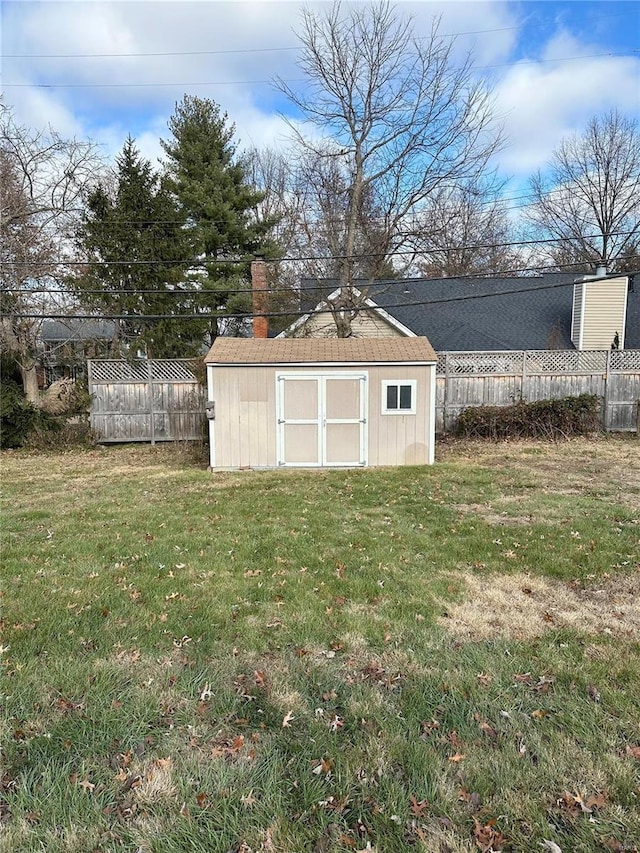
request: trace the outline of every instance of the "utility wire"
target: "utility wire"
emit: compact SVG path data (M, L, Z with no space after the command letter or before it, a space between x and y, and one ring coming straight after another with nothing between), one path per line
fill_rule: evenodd
M104 314L34 313L11 314L15 319L104 320L154 321L161 320L197 320L204 321L218 319L241 319L250 320L255 317L276 318L297 316L304 316L308 314L331 314L331 309L294 309L271 312L228 312L223 309L206 313L180 314ZM567 281L536 285L531 287L507 289L475 294L468 294L437 299L423 299L396 303L392 305L384 305L378 306L387 310L425 306L434 306L451 303L547 290L570 287L574 282ZM386 287L397 285L412 281L399 279L385 282ZM366 309L367 305L354 306L359 310ZM432 279L441 283L444 279ZM425 279L427 285L431 280ZM474 275L466 278L476 278Z
M285 52L299 50L300 45L266 48L244 48L221 50L187 51L109 53L61 54L4 54L5 58L33 59L38 58L44 59L61 58L67 59L74 58L123 58L212 55L246 54L270 52ZM522 23L514 26L452 33L439 34L441 38L455 38L459 36L496 33L521 29ZM590 17L590 23L603 20L618 19L625 16L619 13ZM422 40L430 39L430 35L417 39ZM548 23L555 24L555 20Z
M169 88L176 87L188 89L192 87L238 85L269 85L273 83L272 79L262 80L243 80L192 82L104 83L4 83L4 88L77 89L86 88L153 88L164 87ZM523 65L565 62L604 57L628 57L629 53L618 53L606 52L566 57L559 57L550 59L524 60L508 63L503 63L481 66L473 65L469 66L469 70L487 70L505 67L519 67ZM295 78L281 81L288 84L306 82L306 78Z
M62 259L51 261L12 261L0 260L0 267L48 267L61 266L65 267L110 266L143 266L162 265L172 268L179 266L204 266L208 264L220 266L229 266L242 267L247 265L251 259L239 260L201 258L177 260L172 259L128 260L107 261L103 260L66 260ZM354 259L354 261L363 260L373 257L392 257L423 254L413 249L391 251L380 255L371 252L363 255L333 255L329 257L320 255L313 255L285 257L270 260L264 259L268 263L325 261ZM473 244L458 248L460 250L493 249L558 243L567 238L557 237L498 243ZM608 237L630 236L635 233L635 229L631 231L608 232ZM596 239L604 235L600 234L580 235L583 240Z

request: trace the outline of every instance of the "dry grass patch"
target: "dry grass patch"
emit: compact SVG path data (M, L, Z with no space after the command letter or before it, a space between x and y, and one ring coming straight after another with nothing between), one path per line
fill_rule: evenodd
M640 570L632 574L601 578L593 585L585 587L576 583L565 583L521 573L510 575L479 575L469 572L452 574L451 579L456 582L463 581L466 587L466 596L464 600L448 607L447 615L439 620L444 628L455 635L469 640L508 639L529 639L539 637L551 631L566 628L589 634L623 635L634 640L640 639Z

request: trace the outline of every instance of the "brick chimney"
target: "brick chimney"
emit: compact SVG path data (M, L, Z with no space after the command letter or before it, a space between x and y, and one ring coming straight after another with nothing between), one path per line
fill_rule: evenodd
M251 264L252 299L253 321L253 334L254 338L268 338L268 319L266 315L267 301L267 274L266 263L263 258L255 258Z

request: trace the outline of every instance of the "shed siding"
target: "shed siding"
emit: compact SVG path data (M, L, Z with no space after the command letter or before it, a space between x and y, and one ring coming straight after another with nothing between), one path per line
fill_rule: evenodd
M215 445L212 449L211 462L215 468L265 468L277 466L276 373L282 371L283 366L237 366L215 365L210 367L215 405L215 426L210 432ZM355 365L350 369L368 374L368 464L373 466L427 464L431 461L429 412L432 406L432 375L436 365L415 367L399 364L394 366ZM417 380L417 409L415 415L382 415L382 380ZM331 368L306 365L286 369L287 375L311 373L331 377ZM336 372L345 372L342 366Z
M353 337L402 337L401 333L376 312L367 310L361 310L351 323ZM335 338L337 335L335 323L330 313L316 313L310 316L308 320L295 330L293 337L324 337Z
M605 279L583 283L586 299L583 299L583 331L579 349L610 349L615 333L619 334L621 349L624 345L624 330L626 310L627 290L627 276L614 279Z

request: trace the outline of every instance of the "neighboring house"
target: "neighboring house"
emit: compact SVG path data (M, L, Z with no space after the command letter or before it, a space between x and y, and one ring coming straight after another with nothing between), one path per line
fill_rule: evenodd
M47 386L60 378L84 378L86 374L86 358L96 358L106 355L115 330L115 325L112 321L97 319L81 319L70 317L64 320L45 320L42 324L39 337L42 352L40 385Z
M436 351L469 351L579 349L640 348L640 275L604 275L591 277L562 273L552 273L538 276L520 277L425 279L408 279L376 282L365 291L367 297L352 324L354 337L426 335ZM278 337L335 337L335 325L324 301L320 301ZM302 293L312 293L314 284L303 282ZM326 299L336 298L340 292L337 288Z
M426 337L401 337L270 339L217 338L206 357L210 435L210 466L214 469L297 467L341 467L428 464L434 461L436 355Z

